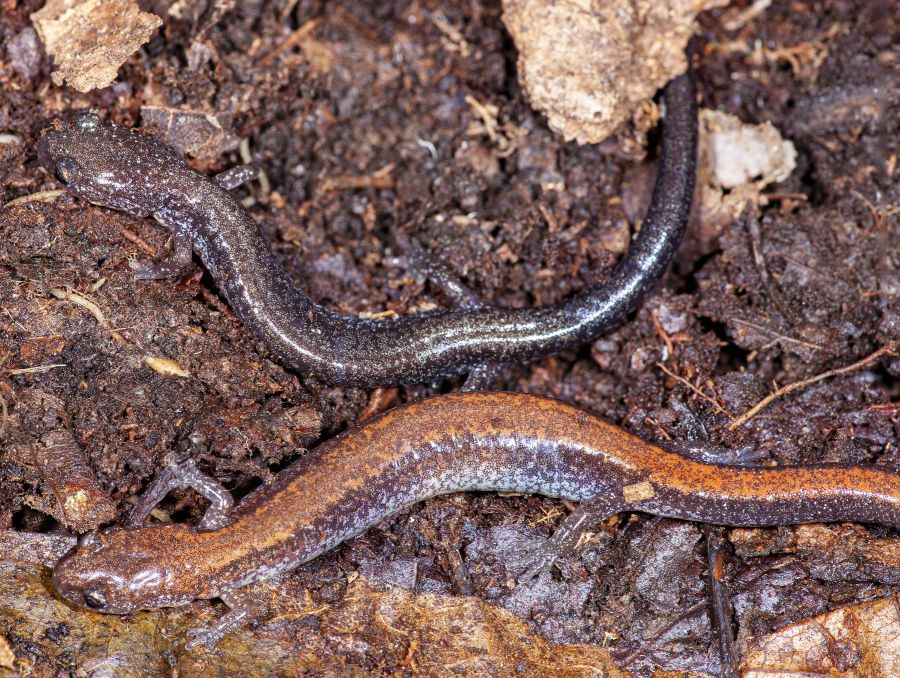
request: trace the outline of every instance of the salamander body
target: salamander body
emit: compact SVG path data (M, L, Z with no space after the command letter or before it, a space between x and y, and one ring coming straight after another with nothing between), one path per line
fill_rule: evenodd
M220 597L228 603L240 587L294 568L415 502L446 493L471 490L533 493L602 505L601 515L632 511L725 525L759 526L845 520L897 526L900 515L900 475L883 469L832 465L776 468L731 467L693 461L647 442L572 405L543 397L506 393L469 393L446 395L399 407L327 442L277 475L274 481L250 494L213 529L200 529L183 524L109 528L72 551L57 564L52 577L62 596L79 605L120 615L137 609L186 604L197 598ZM223 632L221 627L200 640L214 643Z
M192 169L169 146L136 130L101 124L97 116L84 112L68 122L58 121L40 139L39 156L72 193L91 202L142 216L153 216L173 231L174 253L169 261L140 273L144 278L172 275L189 264L193 247L238 317L288 366L335 384L363 387L427 382L489 364L524 361L586 342L617 325L655 285L673 258L686 227L694 187L697 134L697 110L691 77L682 75L668 84L663 94L667 112L662 137L661 159L654 193L642 227L609 279L557 304L532 309L463 308L411 315L389 321L345 316L316 303L290 280L244 207L227 192L224 180L218 182Z

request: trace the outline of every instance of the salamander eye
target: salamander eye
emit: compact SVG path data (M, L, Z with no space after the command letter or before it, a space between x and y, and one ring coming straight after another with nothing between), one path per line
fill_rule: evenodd
M54 173L57 180L67 186L72 179L77 169L77 165L74 160L65 157L56 162Z
M96 610L101 610L105 608L108 603L105 591L101 587L92 586L87 588L86 588L83 594L85 604L88 608Z
M99 127L100 123L100 119L95 113L85 112L77 115L74 119L74 123L77 129L84 131L90 131Z

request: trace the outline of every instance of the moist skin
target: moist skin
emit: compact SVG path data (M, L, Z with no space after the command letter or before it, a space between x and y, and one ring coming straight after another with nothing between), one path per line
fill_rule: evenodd
M194 248L239 319L287 366L333 384L362 387L428 382L490 364L525 361L590 341L620 323L655 285L673 259L686 227L695 180L697 116L694 86L687 74L671 81L664 90L665 116L662 134L660 163L652 200L640 230L608 280L557 304L537 308L506 309L483 306L416 314L392 320L374 320L342 315L320 305L293 284L271 252L253 219L220 183L193 170L169 146L136 130L104 125L91 113L80 114L69 122L57 121L40 139L38 154L72 193L89 201L140 216L153 216L173 231L174 259L142 273L144 277L160 277L178 272L189 260Z
M277 475L274 481L249 494L233 511L226 500L218 528L199 529L182 523L112 528L89 539L58 562L52 575L59 593L76 604L105 612L124 614L139 609L186 604L196 598L221 598L234 609L215 626L194 630L195 643L212 647L221 635L245 623L252 601L240 601L240 588L297 567L409 505L442 494L470 490L533 493L583 502L559 527L553 539L560 544L577 542L578 530L590 529L604 518L625 510L731 526L764 526L833 521L855 521L896 526L900 515L900 475L881 468L836 465L771 468L722 466L689 459L645 441L575 406L544 397L507 393L468 393L444 395L396 408L325 443Z

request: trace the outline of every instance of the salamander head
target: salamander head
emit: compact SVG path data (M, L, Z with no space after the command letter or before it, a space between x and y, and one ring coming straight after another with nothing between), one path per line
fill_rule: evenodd
M114 125L103 125L94 113L79 113L66 120L55 120L50 127L42 133L38 146L38 159L74 194L95 204L122 210L137 216L147 216L162 208L167 186L182 172L190 171L181 156L160 141L138 131Z
M188 526L177 524L129 528L113 527L96 534L88 533L78 545L57 562L53 570L54 586L62 597L76 605L102 613L125 614L137 610L184 605L199 597L208 582L201 572L191 569L192 556L197 558L191 547L197 536Z

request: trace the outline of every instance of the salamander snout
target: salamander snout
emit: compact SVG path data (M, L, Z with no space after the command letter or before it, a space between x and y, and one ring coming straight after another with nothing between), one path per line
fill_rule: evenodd
M88 112L82 112L69 117L54 120L48 129L43 131L39 140L37 150L39 161L50 170L54 171L58 162L66 156L66 151L69 147L75 152L79 134L87 134L101 130L100 118L95 114ZM74 163L74 158L68 157L69 163Z
M99 116L89 112L82 112L70 117L55 120L43 132L38 144L38 158L60 183L76 195L92 203L125 211L136 216L147 216L160 209L163 203L166 188L173 178L185 165L181 157L160 141L139 131L118 126L101 124Z
M192 584L183 564L191 559L187 551L179 548L189 533L186 527L169 525L171 532L158 525L127 529L115 527L85 538L55 565L52 576L54 587L63 598L77 606L98 612L117 614L125 614L141 609L148 609L186 603L198 596L196 577Z
M61 596L73 604L99 612L126 613L138 609L127 604L127 600L117 598L116 591L124 591L123 581L112 571L106 570L105 536L99 535L90 539L83 539L79 545L60 560L53 569L53 584Z

